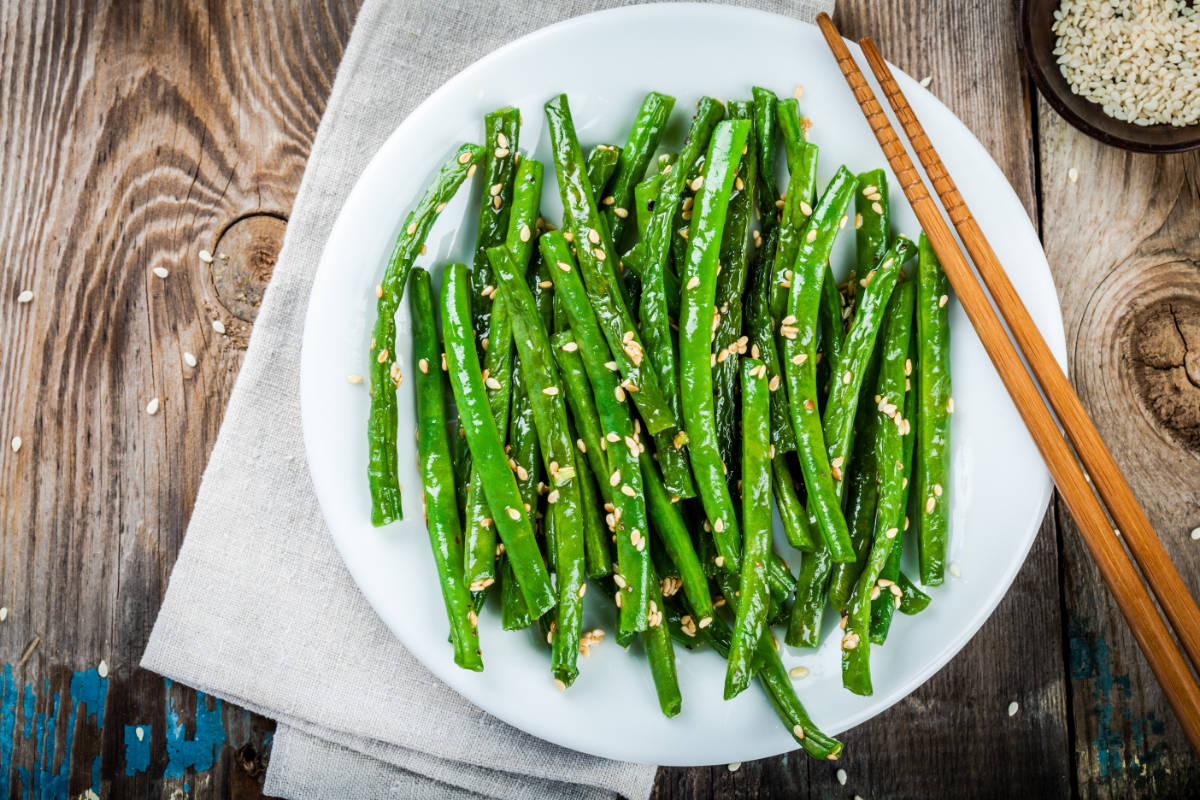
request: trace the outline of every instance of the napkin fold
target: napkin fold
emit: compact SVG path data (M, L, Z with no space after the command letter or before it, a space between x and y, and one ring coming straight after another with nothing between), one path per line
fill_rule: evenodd
M621 3L608 0L507 0L461 4L365 0L347 47L291 213L283 246L203 480L168 590L141 666L279 721L265 787L270 794L290 797L548 800L552 798L645 798L650 794L656 767L587 756L534 738L480 711L437 680L388 631L360 593L335 550L312 489L301 432L299 396L300 342L310 290L322 249L342 204L372 155L414 107L451 76L490 50L529 32L531 19L541 26ZM833 0L748 0L740 4L806 19L833 8Z

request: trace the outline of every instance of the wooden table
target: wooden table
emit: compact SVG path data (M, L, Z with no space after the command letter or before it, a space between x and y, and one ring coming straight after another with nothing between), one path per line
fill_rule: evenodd
M0 438L22 437L20 451L0 450L0 607L0 784L16 796L258 797L274 724L137 668L192 507L354 15L355 1L209 2L0 2L0 397ZM1066 319L1072 378L1193 591L1200 594L1200 543L1190 538L1200 513L1200 156L1145 157L1103 147L1072 130L1039 99L1017 61L1012 8L1005 2L843 0L837 17L846 36L873 35L889 58L930 87L977 134L1005 172L1042 235ZM1057 797L1198 796L1200 768L1059 501L1054 502L1021 575L986 626L949 665L893 710L846 735L847 754L836 767L794 755L739 766L660 770L655 797ZM196 256L203 248L230 256L207 265ZM212 318L224 320L229 336L211 336ZM184 351L197 354L196 368L178 369ZM158 414L147 415L147 402L161 397Z

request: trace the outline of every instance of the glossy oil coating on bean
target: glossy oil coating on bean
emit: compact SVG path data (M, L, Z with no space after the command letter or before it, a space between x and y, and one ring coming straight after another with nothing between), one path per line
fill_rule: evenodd
M538 243L546 262L550 264L556 293L561 298L591 385L604 436L609 473L608 478L614 511L610 512L610 530L617 542L619 585L623 583L619 628L628 633L646 630L651 562L648 529L638 457L643 447L625 399L627 395L616 372L610 369L609 353L567 241L560 231L552 231L542 236Z
M753 660L757 645L767 627L767 615L770 596L766 574L771 551L771 482L768 417L769 401L765 367L759 360L741 358L742 436L742 518L743 548L736 622L727 665L724 693L725 699L731 699L747 687L753 674Z
M711 361L711 348L714 330L719 321L715 307L716 277L722 235L739 162L750 131L750 122L745 119L720 122L713 131L706 159L706 174L696 201L687 261L681 278L684 282L680 324L681 403L694 475L723 567L735 571L739 566L740 536L736 516L716 441Z
M678 572L684 593L698 615L697 620L701 624L714 614L706 576L680 508L672 499L648 453L643 453L639 456L646 493L646 501L651 527L661 542L666 553Z
M922 235L917 275L916 323L919 347L917 375L917 440L914 469L916 482L915 495L919 505L914 521L918 546L921 583L927 586L940 585L944 579L949 521L949 482L951 385L949 352L950 338L948 303L948 281L927 239Z
M549 337L533 296L507 247L489 248L488 256L511 311L514 342L521 357L529 396L550 489L547 499L555 524L554 561L557 595L556 631L552 645L552 670L556 679L569 686L578 674L577 663L586 577L583 512L579 473L575 461L576 447L569 434L570 430L562 381L554 362Z
M757 199L761 229L764 235L778 223L779 211L774 204L780 195L776 175L776 151L777 113L776 109L777 97L771 90L761 87L752 87L754 123L759 167Z
M775 333L775 325L771 317L769 308L772 289L772 277L774 258L780 229L777 225L769 231L755 255L755 264L750 274L745 309L745 315L751 354L761 359L767 367L768 380L783 379L783 370L779 356L779 348ZM772 393L770 397L770 423L771 441L776 450L777 457L796 450L796 441L786 389Z
M911 280L897 285L888 304L881 334L881 359L876 393L876 429L874 458L878 475L878 502L868 558L851 596L847 623L842 640L843 686L856 694L867 695L872 693L870 669L870 629L872 600L886 592L891 595L891 582L881 582L880 577L903 524L905 491L908 480L904 472L904 436L912 426L903 416L906 394L905 364L909 361L915 288Z
M539 616L554 607L556 601L554 591L513 473L509 466L499 432L491 415L471 328L469 277L465 265L452 263L444 271L441 304L442 325L448 374L473 460L479 464L488 503L495 514L493 519L531 614Z
M798 442L797 454L808 493L810 514L816 518L821 536L832 560L847 560L854 556L840 504L840 478L833 473L842 465L831 465L817 407L815 371L816 353L816 320L823 272L855 185L855 178L842 167L834 176L801 236L800 250L794 263L787 315L782 319L779 330L789 394L789 403Z
M377 315L369 351L369 367L371 403L368 422L368 483L372 500L371 513L373 526L382 526L402 518L402 500L398 477L397 433L398 417L396 394L401 370L395 361L395 318L412 265L422 248L435 220L483 157L483 148L476 145L463 145L441 168L438 175L417 205L406 217L401 233L389 257L381 283L377 288Z
M630 223L634 188L644 175L659 144L675 101L673 97L656 92L651 92L646 95L630 129L607 195L602 199L603 214L614 244L619 250L627 227Z
M418 420L418 459L424 490L424 502L428 533L449 622L455 663L464 668L476 671L483 670L475 616L470 594L460 568L462 560L461 525L453 487L454 475L447 436L445 376L439 367L441 352L436 326L437 319L429 274L419 267L412 272L412 287L409 298L413 322L413 348Z
M471 269L472 304L474 324L478 337L484 337L490 329L488 320L495 295L484 291L495 284L486 254L486 248L504 243L509 225L520 126L520 109L506 106L487 114L484 119L484 158L480 167L483 177L479 198L480 207L475 249Z
M748 352L748 337L742 337L743 313L742 296L745 290L751 252L750 230L754 220L754 205L758 168L755 136L752 126L746 145L747 151L741 160L730 201L720 252L715 303L720 317L714 336L712 348L716 361L713 371L715 393L714 406L718 450L728 470L727 481L734 488L740 476L738 416L739 372L736 354ZM731 101L728 105L730 118L752 120L753 108L750 102ZM781 389L781 379L773 383L774 390Z
M648 606L648 625L642 636L643 646L646 652L660 708L666 717L676 716L681 711L682 701L677 672L674 649L666 615L664 600L659 587L659 577L652 567Z
M487 346L484 351L485 385L488 391L492 412L500 431L508 429L512 394L513 353L509 313L502 295L490 289L488 301L492 303L488 319ZM544 166L535 159L524 159L516 170L509 193L512 208L504 207L508 220L508 229L503 239L521 272L527 268L533 248L543 182ZM464 552L464 576L468 584L479 590L495 579L496 539L494 526L483 523L491 517L480 482L478 470L471 468L466 504L467 510L466 538ZM493 197L503 197L502 191Z
M566 95L559 95L546 103L544 107L549 128L560 195L564 209L564 224L569 229L576 244L580 271L583 276L589 299L619 369L628 386L635 387L633 398L650 432L654 433L677 426L677 421L662 393L651 361L645 357L645 350L624 298L621 279L617 271L618 259L606 226L597 209L592 188L587 178Z
M586 168L589 181L593 188L595 199L598 205L602 203L605 189L621 157L622 149L618 146L607 144L599 144L592 148L587 155Z

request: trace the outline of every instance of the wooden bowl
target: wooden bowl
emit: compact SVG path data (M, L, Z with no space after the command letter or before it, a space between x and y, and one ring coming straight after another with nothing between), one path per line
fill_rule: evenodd
M1059 5L1059 0L1019 0L1018 19L1020 52L1027 68L1042 94L1053 108L1073 126L1103 143L1129 150L1151 153L1171 153L1200 148L1200 123L1182 127L1163 124L1142 126L1113 118L1104 113L1101 106L1073 93L1060 70L1053 52L1057 39L1052 30L1053 14Z

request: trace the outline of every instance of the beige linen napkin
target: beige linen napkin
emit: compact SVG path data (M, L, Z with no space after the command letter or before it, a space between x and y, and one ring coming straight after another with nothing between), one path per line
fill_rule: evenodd
M362 597L334 549L311 486L300 428L299 387L300 341L309 293L322 249L339 209L370 157L413 108L452 75L489 51L530 31L530 21L547 24L617 4L611 0L498 0L486 3L365 1L351 36L293 208L283 246L203 481L184 543L141 665L279 721L266 789L284 796L356 798L643 798L649 795L656 768L587 756L546 743L488 716L443 685L401 647ZM746 4L805 19L832 8L832 0L748 0Z

